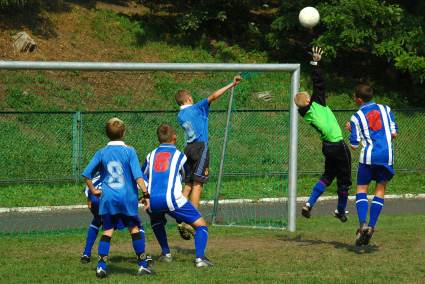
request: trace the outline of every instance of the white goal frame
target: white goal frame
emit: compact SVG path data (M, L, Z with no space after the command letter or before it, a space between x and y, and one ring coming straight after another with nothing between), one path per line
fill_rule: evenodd
M288 183L288 230L292 232L296 231L296 204L297 182L297 163L298 129L298 119L297 108L293 100L299 89L300 79L300 64L222 64L198 63L194 64L190 63L185 64L181 63L132 63L110 62L74 62L52 61L0 61L0 70L60 70L67 71L71 70L80 71L172 71L195 72L221 71L224 72L232 71L239 72L247 71L268 72L291 72L290 128L289 162Z

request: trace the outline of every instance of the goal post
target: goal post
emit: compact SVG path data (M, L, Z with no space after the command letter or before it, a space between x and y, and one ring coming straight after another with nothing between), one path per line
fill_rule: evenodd
M70 71L146 71L193 72L208 72L212 71L219 72L227 72L231 71L238 72L291 72L290 88L289 131L288 183L288 198L287 196L288 210L287 214L288 218L287 229L292 232L296 230L296 204L297 162L297 152L298 120L297 109L294 103L293 99L299 89L300 77L300 64L238 64L216 63L132 63L110 62L74 62L52 61L0 61L0 70L47 70ZM225 155L222 155L219 163L224 164ZM228 117L226 125L226 131L228 131L230 117ZM224 167L220 166L221 175ZM231 115L231 111L228 111L227 116ZM221 190L218 185L217 190Z

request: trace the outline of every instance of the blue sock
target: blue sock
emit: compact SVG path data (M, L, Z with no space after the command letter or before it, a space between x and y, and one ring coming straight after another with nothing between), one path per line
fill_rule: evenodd
M98 234L99 228L91 224L89 227L87 232L86 243L84 250L83 255L91 256L91 254L92 248L94 244Z
M346 209L347 205L348 197L348 191L346 190L338 190L338 202L337 207L338 213L343 214L345 214Z
M205 251L208 239L208 227L206 226L199 226L201 227L197 227L195 231L195 238L194 236L195 242L196 258L203 258L205 255Z
M366 224L366 220L368 208L368 203L367 194L365 193L357 193L356 196L356 205L358 216L358 218L360 226L362 226L365 222Z
M100 268L106 269L106 259L109 253L111 237L103 235L102 236L99 243L98 250L99 259L97 267L102 267Z
M319 180L313 188L312 192L309 198L307 203L308 203L310 207L313 207L316 202L321 195L322 195L326 188L326 186L324 182L320 180Z
M131 233L132 240L132 244L137 257L137 261L139 266L148 267L147 263L146 258L144 254L145 252L145 239L143 226L140 231L140 232L132 234Z
M166 232L164 224L161 222L157 222L159 223L152 224L152 226L151 226L157 240L162 250L162 254L165 254L163 255L170 253L169 245L168 244Z
M374 196L370 209L370 215L369 226L374 228L379 217L381 211L384 205L384 199L376 196Z

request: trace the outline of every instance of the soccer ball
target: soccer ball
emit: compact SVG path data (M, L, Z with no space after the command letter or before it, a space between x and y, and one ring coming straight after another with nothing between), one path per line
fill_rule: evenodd
M317 25L320 19L320 15L317 9L313 7L306 7L302 9L299 14L299 20L301 25L306 28L312 28Z

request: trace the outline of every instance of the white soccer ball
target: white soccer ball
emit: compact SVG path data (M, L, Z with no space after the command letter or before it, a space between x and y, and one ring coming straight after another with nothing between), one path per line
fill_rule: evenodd
M302 9L299 14L299 20L301 25L306 28L312 28L318 24L320 19L320 15L317 9L313 7L306 7Z

